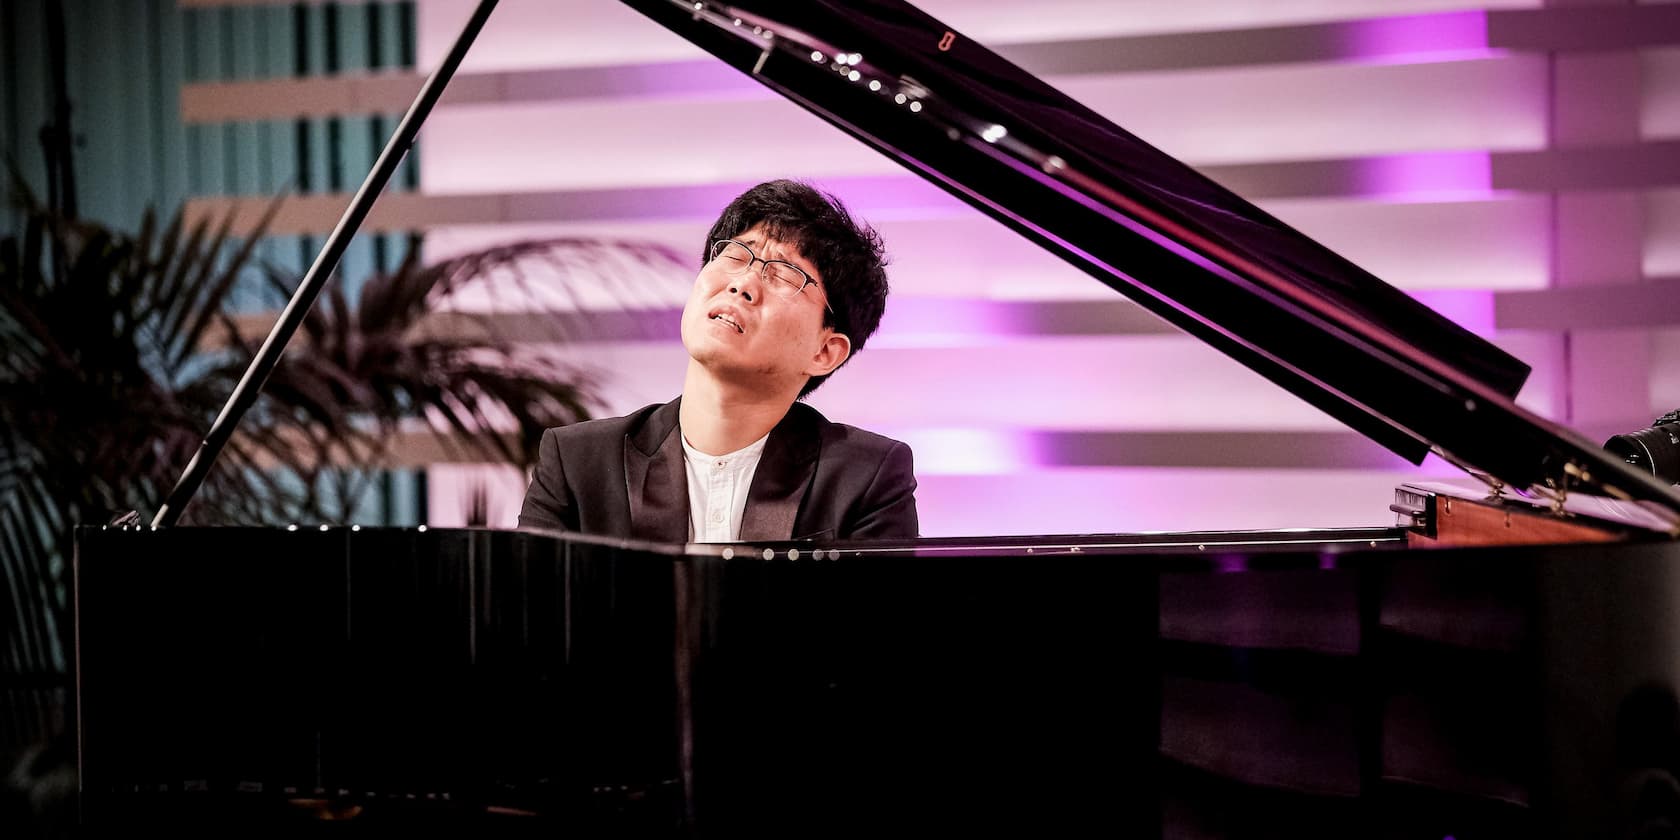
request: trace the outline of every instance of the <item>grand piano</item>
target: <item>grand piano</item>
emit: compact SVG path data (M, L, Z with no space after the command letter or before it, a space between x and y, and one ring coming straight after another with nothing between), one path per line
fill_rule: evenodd
M1680 494L1573 432L1514 404L1528 367L929 16L900 1L624 0L631 6L1413 463L1432 453L1464 468L1463 481L1408 483L1364 530L923 539L896 543L658 545L575 534L318 526L266 529L87 527L75 535L76 717L82 824L93 835L157 824L178 832L303 835L447 829L505 835L706 836L994 832L1162 837L1670 837L1680 825L1680 620Z

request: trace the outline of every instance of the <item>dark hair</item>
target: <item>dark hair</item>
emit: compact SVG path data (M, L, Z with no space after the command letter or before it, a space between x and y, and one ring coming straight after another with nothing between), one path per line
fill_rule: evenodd
M854 220L837 197L803 183L780 179L755 186L736 198L724 209L712 227L702 250L702 266L710 259L712 242L738 236L754 226L762 226L768 237L792 246L816 269L832 312L824 311L824 324L849 337L852 355L858 353L880 324L888 291L883 240L872 227ZM815 390L828 376L811 377L800 393L801 398Z

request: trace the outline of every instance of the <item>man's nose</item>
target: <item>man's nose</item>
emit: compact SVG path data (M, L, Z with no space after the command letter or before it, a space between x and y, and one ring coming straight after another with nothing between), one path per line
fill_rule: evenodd
M729 292L741 295L748 303L754 302L757 298L757 284L762 282L762 269L750 269L738 277L732 278L729 287Z

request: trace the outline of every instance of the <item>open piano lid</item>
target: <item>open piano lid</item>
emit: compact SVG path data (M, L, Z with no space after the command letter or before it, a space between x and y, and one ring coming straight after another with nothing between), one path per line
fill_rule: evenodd
M1670 522L1680 523L1680 493L1614 458L1580 435L1514 404L1529 367L937 20L901 0L739 0L622 0L629 5L1112 287L1158 316L1216 348L1414 464L1431 451L1486 480L1547 495L1579 491L1640 503Z

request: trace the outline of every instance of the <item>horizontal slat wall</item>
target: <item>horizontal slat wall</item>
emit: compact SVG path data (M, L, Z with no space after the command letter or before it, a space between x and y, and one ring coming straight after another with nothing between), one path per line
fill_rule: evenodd
M1520 9L1541 6L1540 0L1496 0L1487 3L1462 0L1272 0L1261 4L1247 0L1199 0L1193 3L1139 2L1118 5L1094 0L1054 0L1026 3L1010 0L926 0L916 5L967 35L986 43L1008 44L1036 41L1256 27L1479 9ZM592 0L553 0L549 2L502 3L484 29L483 42L496 44L495 49L473 51L463 65L465 71L633 63L703 57L703 51L660 28L650 32L645 19L621 3ZM419 33L421 64L432 67L447 50L472 3L461 0L421 0Z
M253 208L300 195L342 193L358 185L397 118L386 113L294 118L280 113L267 118L187 123L181 112L181 90L192 85L414 71L415 17L412 2L190 4L167 0L113 3L96 0L69 0L64 4L70 53L69 82L77 133L85 139L76 159L83 215L124 231L136 230L143 210L153 207L166 218L186 201L233 197ZM402 260L408 239L402 230L359 236L346 252L336 281L353 294L378 266L392 267ZM299 279L325 240L314 229L264 237L255 250L255 259ZM395 490L369 496L363 510L365 522L412 523L421 495L401 476L386 481ZM26 82L5 84L19 124L38 125L42 113L40 73L30 72ZM235 287L231 305L246 312L273 311L285 300L254 274ZM37 3L7 4L7 14L19 24L18 39L43 32ZM8 66L25 67L40 47L32 43L7 56ZM393 183L393 193L414 189L416 172ZM26 133L7 125L8 137ZM214 224L219 216L194 216Z
M1640 127L1642 136L1649 138L1680 137L1680 48L1652 48L1641 52L1641 69L1643 84L1641 88Z
M926 534L1357 525L1386 522L1390 488L1405 477L1456 473L1438 462L1403 470L1372 445L1344 442L1334 421L1193 340L1159 330L1105 287L939 193L800 109L737 79L708 72L702 52L615 2L503 0L463 67L458 101L444 101L421 137L417 202L390 204L390 218L427 227L431 259L516 239L571 235L643 239L695 253L713 212L739 186L765 177L802 177L830 187L879 226L893 256L894 299L879 339L811 400L831 417L904 437L920 452ZM1520 403L1567 422L1581 407L1569 384L1584 374L1557 324L1572 288L1558 288L1557 247L1571 239L1559 195L1633 188L1640 272L1626 271L1606 293L1636 300L1643 280L1680 276L1680 179L1663 160L1680 134L1680 39L1626 25L1570 26L1562 15L1595 13L1538 2L1454 2L1450 0L1317 0L1101 3L1095 0L925 0L923 7L968 36L996 45L1130 131L1254 196L1264 208L1535 366ZM1637 133L1586 149L1554 137L1556 50L1628 54L1639 66ZM602 314L590 339L552 353L600 372L611 414L675 395L685 356L669 330L648 324ZM355 74L303 103L281 88L193 89L195 107L260 113L265 89L277 117L324 98L389 103L416 81ZM1680 390L1663 372L1680 353L1659 307L1647 307L1635 331L1651 349L1634 362L1651 385L1637 403L1659 414ZM413 7L419 72L432 67L457 34L471 0L420 0ZM455 464L434 469L430 511L436 523L459 522L473 468ZM522 482L504 475L492 484L491 513L510 525ZM1068 325L1067 301L1102 301L1115 322L1107 332L1090 312ZM669 279L663 310L681 302L687 272ZM1648 422L1641 407L1595 428ZM1124 68L1103 55L1123 45L1138 65ZM611 308L611 290L594 289L582 297ZM1243 46L1215 55L1196 52L1213 43ZM647 337L627 340L620 325L634 323ZM361 153L341 147L345 170Z
M1295 430L1303 447L1334 423L1275 387L1186 338L1122 335L983 343L953 339L875 346L811 399L829 415L905 437L924 453L922 501L927 534L1367 524L1384 521L1391 484L1408 474L1351 455L1342 470L1127 466L1127 453L1106 452L1070 469L1020 454L1047 431L1228 430L1233 443L1253 432ZM1516 53L1423 63L1317 63L1051 78L1058 86L1169 152L1200 166L1407 153L1535 151L1548 148L1548 66L1545 54ZM716 99L587 100L464 105L438 113L422 163L434 194L577 189L652 189L792 175L847 184L896 174L895 167L788 103L753 92L730 92ZM1551 282L1552 205L1548 194L1487 191L1479 196L1274 200L1264 206L1380 275L1426 298L1430 290L1544 290ZM1102 299L1112 293L976 214L933 202L877 217L894 255L896 296L1014 301ZM612 412L662 398L680 384L680 347L590 345L570 353L612 371ZM627 61L597 57L530 7L500 22L510 28L481 69L545 68ZM1494 336L1537 368L1521 402L1556 415L1568 401L1560 392L1558 336L1522 331ZM607 230L649 236L690 250L709 220L575 221L506 231L513 236ZM1095 24L1095 18L1159 18L1159 31L1197 27L1161 4L1115 16L1088 2L1072 13L1033 16L1073 22L1031 33L1046 38L1148 31ZM1447 5L1398 4L1356 11L1350 4L1293 5L1267 20L1226 16L1198 22L1211 28L1437 11ZM966 32L1020 35L1009 12L991 4L931 4L928 9ZM435 231L432 253L498 240L498 228L468 226ZM657 46L665 34L656 30L618 47L641 61L688 58L687 45ZM421 4L422 24L460 10L436 0ZM1253 453L1229 451L1223 461L1237 467L1255 462ZM846 198L862 208L878 203L866 187ZM497 137L496 154L480 154L486 136ZM552 49L525 52L537 40Z
M1534 55L1430 65L1276 67L1155 73L1133 76L1051 79L1060 89L1176 157L1198 165L1376 155L1427 150L1531 150L1544 146L1544 63ZM899 175L900 167L784 99L756 97L725 103L702 99L643 102L594 101L472 106L439 110L427 123L427 140L450 147L497 138L496 154L458 159L427 156L421 162L428 190L437 193L693 183L698 181L764 178L797 166L814 176Z

